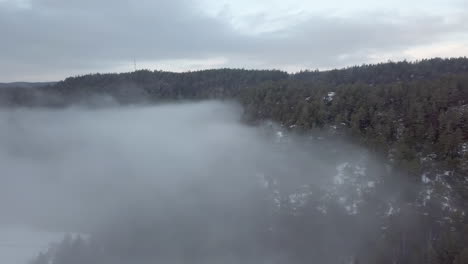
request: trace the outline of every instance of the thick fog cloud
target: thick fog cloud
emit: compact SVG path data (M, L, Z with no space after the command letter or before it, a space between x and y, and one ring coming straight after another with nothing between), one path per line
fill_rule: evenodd
M237 173L245 176L239 163L259 151L252 131L235 123L237 117L232 110L213 103L205 105L115 108L103 110L70 109L62 111L44 110L2 110L0 121L2 126L0 159L2 171L0 189L2 215L14 217L13 221L28 220L32 217L46 222L58 220L68 222L76 219L78 223L110 213L116 208L123 209L130 203L148 199L162 199L166 196L184 193L185 188L195 182L207 182L209 177L221 177L225 180L230 178L223 175ZM224 192L232 189L226 181L224 187L216 184L204 190L211 192Z
M273 141L265 139L261 131L241 124L239 112L236 107L215 103L97 109L73 108L65 110L36 110L23 109L9 110L3 109L0 113L0 165L2 172L0 179L0 208L4 221L46 225L71 225L77 228L86 228L89 223L106 218L117 210L126 210L137 204L153 201L171 200L176 203L194 203L200 195L220 203L233 202L240 204L247 194L258 187L258 174L272 174L298 175L314 171L318 176L326 166L317 160L305 161L309 156L297 151L287 153L279 152ZM333 162L329 160L329 168L334 168Z
M257 127L247 126L241 122L241 110L234 104L212 102L146 106L121 106L100 108L79 106L63 109L1 109L0 115L0 166L2 170L0 177L0 225L25 225L48 230L90 233L98 244L106 246L108 253L109 263L145 263L156 258L192 262L210 260L254 261L287 258L282 252L270 253L281 240L268 238L276 231L280 237L285 224L276 220L284 214L293 216L303 205L316 223L312 226L329 233L325 243L324 238L319 239L319 247L340 241L335 245L342 254L350 254L354 247L343 243L353 238L353 245L360 245L355 237L374 232L378 225L381 213L387 210L392 193L379 187L384 175L381 164L373 161L363 150L336 140L332 142L319 136L295 138L273 124ZM330 231L343 226L343 220L349 224L359 211L359 224L345 232L351 236L345 238ZM379 211L366 209L365 196L373 196L373 204L382 202ZM317 257L334 256L317 249ZM320 224L322 217L327 217L327 225Z
M223 11L210 16L210 5L194 1L179 0L173 1L73 1L33 0L29 1L3 0L0 4L0 34L2 38L0 45L0 81L27 80L53 80L75 74L96 71L130 70L133 58L146 67L158 66L169 70L180 69L190 70L194 62L201 61L205 64L196 67L246 67L279 68L293 70L303 67L318 67L327 68L377 60L413 58L408 49L434 45L442 46L455 43L462 45L467 41L467 30L464 15L466 8L461 4L453 3L447 4L460 12L429 13L419 12L413 8L413 14L405 15L385 9L337 13L320 8L320 4L316 5L317 11L312 13L297 7L301 13L286 14L276 21L272 21L267 11L257 11L246 16ZM436 55L447 56L461 56L465 51L459 50L460 54L454 52ZM251 21L241 28L236 26L236 20ZM268 30L257 32L256 28L265 26L278 25ZM426 56L435 56L428 51ZM221 60L221 65L213 62ZM303 5L305 9L312 7Z

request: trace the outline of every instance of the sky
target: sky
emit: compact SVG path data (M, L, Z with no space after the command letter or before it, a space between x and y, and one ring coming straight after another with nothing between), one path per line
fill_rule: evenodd
M55 81L71 76L97 72L126 72L138 69L181 71L228 67L243 68L279 69L293 72L305 69L327 69L394 60L415 60L434 57L456 57L468 55L468 0L383 0L379 1L365 0L356 1L342 0L317 1L313 0L170 0L141 0L137 1L113 0L0 0L0 82L25 81Z

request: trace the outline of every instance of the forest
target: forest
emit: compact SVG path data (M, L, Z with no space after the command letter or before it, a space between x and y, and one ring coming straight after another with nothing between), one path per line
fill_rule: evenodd
M314 198L298 210L286 200L274 217L268 216L276 227L273 231L261 225L256 229L254 238L240 238L233 247L237 253L245 256L255 254L269 255L273 252L284 251L286 255L296 257L288 263L310 263L319 257L309 247L319 248L321 263L409 263L454 264L468 263L468 177L468 58L436 59L411 62L389 62L372 65L364 65L326 71L303 71L292 74L277 70L220 69L179 73L143 70L128 73L96 74L72 77L59 82L36 87L0 87L0 108L62 108L77 104L83 104L93 107L102 107L103 103L111 105L151 104L184 101L200 101L213 99L239 103L243 110L243 121L251 125L272 121L288 132L300 135L321 134L330 139L343 138L365 148L397 170L406 184L417 185L429 182L433 188L431 201L420 203L418 193L404 193L400 199L399 213L391 215L382 220L387 228L370 233L359 245L348 248L350 254L337 257L333 249L347 247L341 242L351 241L356 234L339 228L347 225L366 230L365 215L384 211L378 202L368 204L362 214L347 215L338 210L329 209L327 218L317 214ZM68 236L55 248L40 254L32 264L121 263L105 254L126 248L134 255L153 254L154 248L136 249L117 243L118 239L108 235L94 239ZM199 247L188 253L192 263L197 263L197 256L203 255L205 249ZM341 219L334 229L321 228L328 218ZM340 238L320 243L319 237L323 237L330 233L338 233ZM248 244L262 244L262 249L255 253L249 250ZM148 243L152 243L159 234L147 234ZM450 206L446 205L446 197L450 197ZM154 251L163 254L164 249ZM258 219L267 217L259 214ZM188 225L181 220L181 225Z

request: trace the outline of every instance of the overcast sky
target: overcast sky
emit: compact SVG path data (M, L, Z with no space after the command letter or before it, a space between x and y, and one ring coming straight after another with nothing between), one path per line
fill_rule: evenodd
M119 72L132 71L134 57L139 68L179 71L226 67L257 68L274 68L292 71L309 68L324 69L391 60L412 60L431 57L468 56L468 0L361 0L357 1L343 0L316 1L312 0L159 0L0 0L0 82L19 81L40 81L59 80L68 76L93 72Z

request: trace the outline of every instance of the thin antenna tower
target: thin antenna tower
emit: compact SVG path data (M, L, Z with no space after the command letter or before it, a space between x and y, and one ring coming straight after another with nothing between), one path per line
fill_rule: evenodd
M136 73L137 70L136 63L136 59L134 56L134 70Z

